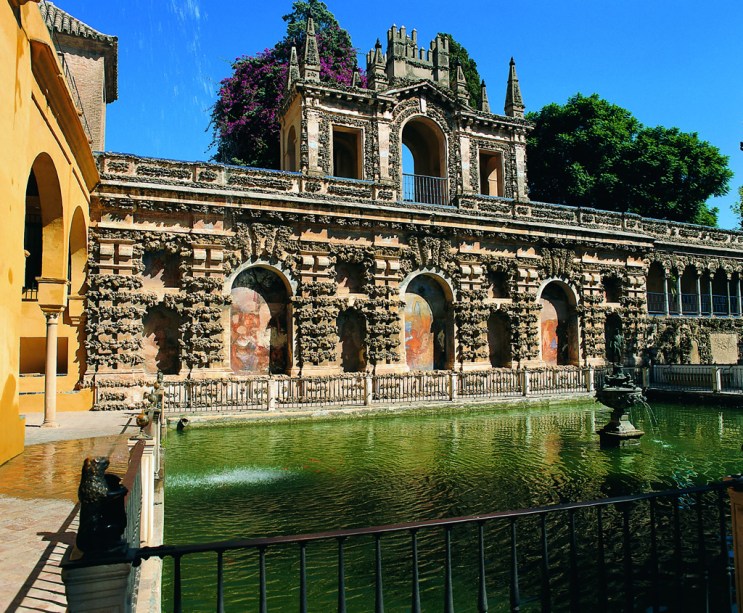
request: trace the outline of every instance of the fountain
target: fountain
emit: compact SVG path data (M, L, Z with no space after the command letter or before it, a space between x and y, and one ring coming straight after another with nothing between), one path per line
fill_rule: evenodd
M596 398L599 402L612 409L611 419L604 427L597 431L600 438L600 447L616 447L638 442L638 439L644 435L643 431L637 429L629 420L629 411L635 407L647 406L641 388L637 387L632 380L631 376L623 373L619 364L615 364L612 374L606 375L604 387L596 392Z

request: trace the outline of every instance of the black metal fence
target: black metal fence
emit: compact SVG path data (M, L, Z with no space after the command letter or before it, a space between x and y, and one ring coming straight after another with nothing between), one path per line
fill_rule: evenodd
M706 486L473 516L309 534L134 550L129 558L135 563L154 556L172 561L172 609L178 613L185 610L223 610L238 601L240 609L306 610L337 602L337 610L345 613L348 602L367 603L366 610L401 609L459 611L520 610L621 611L731 611L733 602L729 506L723 482ZM194 594L189 577L214 577L207 590Z

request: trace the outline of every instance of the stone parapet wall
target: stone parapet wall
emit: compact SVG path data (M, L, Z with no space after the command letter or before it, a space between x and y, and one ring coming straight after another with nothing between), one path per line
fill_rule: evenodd
M460 216L567 227L571 230L599 230L611 232L625 232L658 244L656 245L713 247L723 250L743 248L743 232L647 218L635 214L485 196L469 195L456 197L448 208L399 201L399 187L386 183L330 177L306 177L300 173L196 162L182 162L111 153L98 154L99 169L104 181L151 184L161 186L182 186L209 198L210 192L240 192L251 198L267 195L285 197L288 202L295 198L329 202L386 205L417 211L456 211Z

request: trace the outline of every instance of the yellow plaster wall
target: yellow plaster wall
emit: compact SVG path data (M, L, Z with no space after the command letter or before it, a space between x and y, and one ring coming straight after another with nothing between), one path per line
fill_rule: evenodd
M24 248L25 194L29 174L38 156L44 156L49 176L37 176L40 187L58 183L62 209L55 225L55 233L45 234L42 276L66 279L70 228L74 211L80 207L87 229L90 192L98 180L92 155L79 126L79 119L66 89L54 88L54 81L61 72L47 31L36 3L30 2L16 7L17 0L0 2L0 220L0 369L0 464L22 451L24 439L24 421L19 415L19 392L25 388L38 386L38 380L28 383L19 377L20 337L45 335L45 318L38 303L21 301L25 264ZM58 380L60 405L66 404L63 398L73 392L79 364L69 355L69 375ZM69 322L69 312L60 317L60 336L69 336L69 352L77 356L78 338ZM51 303L61 309L66 309L67 298L59 293ZM82 406L90 407L90 392L79 395ZM50 79L44 87L38 81L40 74ZM32 70L32 54L37 68Z

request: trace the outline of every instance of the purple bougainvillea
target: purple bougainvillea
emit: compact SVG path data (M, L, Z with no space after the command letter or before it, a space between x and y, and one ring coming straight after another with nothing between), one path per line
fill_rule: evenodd
M232 75L222 80L211 118L214 139L212 144L216 151L214 159L220 162L278 169L280 156L279 135L279 114L285 96L291 47L296 44L301 63L306 18L310 11L315 19L320 63L320 80L350 87L357 64L356 54L347 31L343 30L322 2L312 0L308 2L293 2L294 12L284 17L289 24L287 36L273 47L255 55L239 57L232 64ZM362 74L362 87L366 84Z

